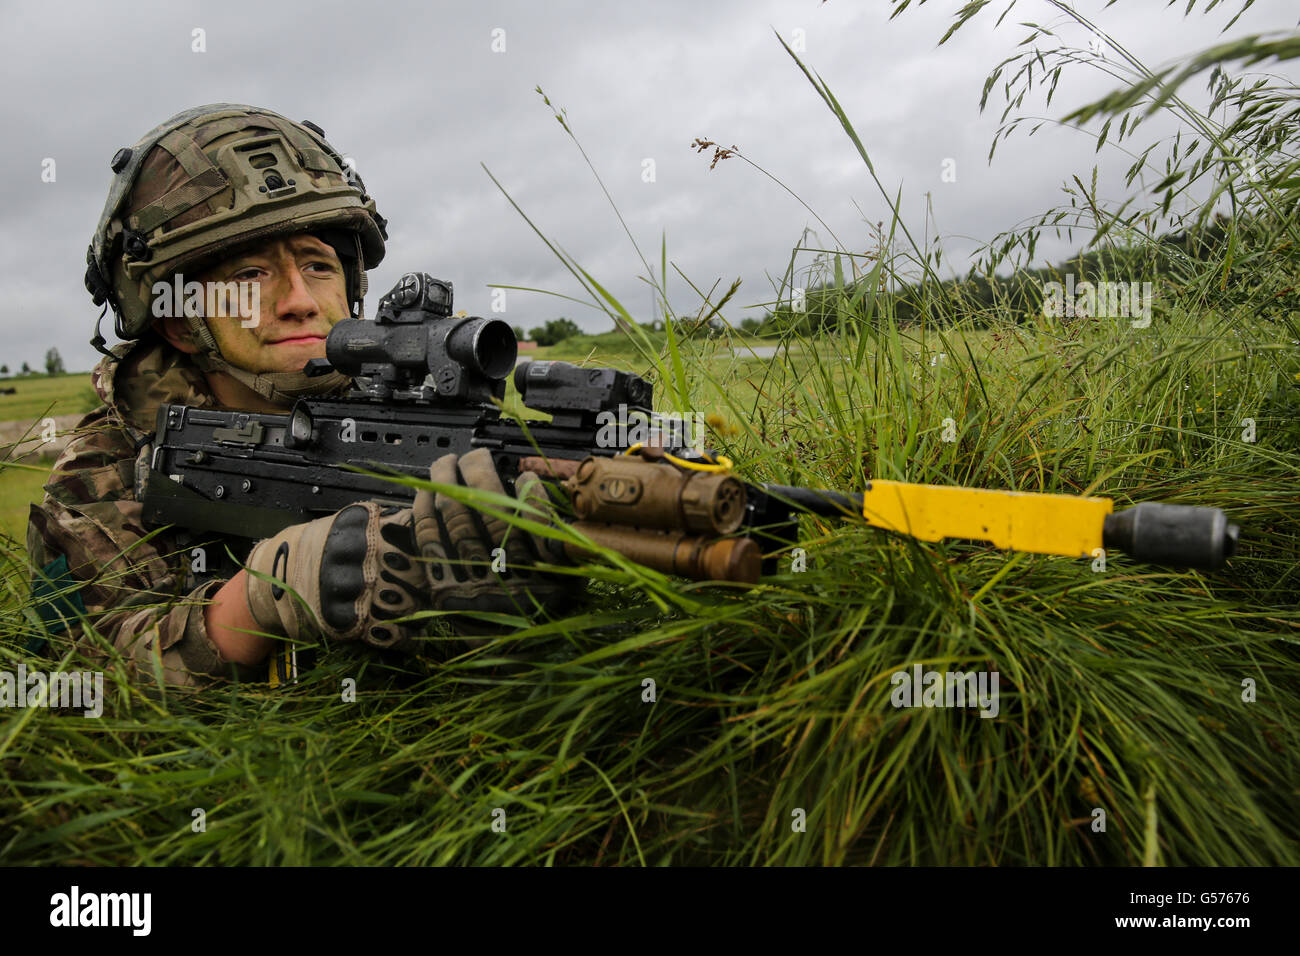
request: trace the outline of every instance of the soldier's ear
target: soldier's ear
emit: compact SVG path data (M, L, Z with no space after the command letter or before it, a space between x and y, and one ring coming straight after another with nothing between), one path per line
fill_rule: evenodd
M171 345L185 354L195 354L200 350L193 342L191 332L184 317L165 317L154 319L152 328Z

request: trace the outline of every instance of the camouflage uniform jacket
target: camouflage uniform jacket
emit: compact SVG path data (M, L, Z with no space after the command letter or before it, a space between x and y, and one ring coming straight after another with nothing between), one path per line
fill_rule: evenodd
M119 651L133 680L153 684L159 673L168 685L199 686L233 673L247 680L259 676L253 669L239 668L223 660L204 629L204 605L238 568L226 555L226 544L243 560L248 542L207 538L203 541L175 528L153 533L144 527L138 494L159 405L168 402L211 407L218 405L203 375L184 355L151 334L142 341L114 348L115 358L103 360L92 375L93 386L104 403L81 420L73 438L54 466L42 503L31 507L27 543L35 575L33 590L53 643L74 639L96 656L106 657L105 640ZM82 611L98 637L79 621Z

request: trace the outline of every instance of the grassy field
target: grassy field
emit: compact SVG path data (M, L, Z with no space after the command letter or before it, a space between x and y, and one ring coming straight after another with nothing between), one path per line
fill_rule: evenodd
M424 659L396 666L337 652L289 695L250 685L206 696L169 692L162 701L110 678L107 714L97 721L20 711L0 727L7 815L20 825L0 849L5 861L325 863L533 862L886 863L1296 863L1297 735L1297 425L1290 410L1300 365L1268 326L1244 327L1261 362L1249 362L1196 333L1204 317L1187 313L1142 337L1095 325L1070 337L1050 328L971 329L972 363L960 335L863 329L861 337L802 341L793 360L734 359L713 341L679 351L692 406L725 418L714 436L749 478L852 489L871 476L1223 506L1244 528L1242 554L1220 575L1147 569L1115 555L1100 575L1085 561L999 553L973 545L919 546L853 526L805 525L810 570L783 574L748 593L596 568L588 608L568 620L519 632L475 653L440 644ZM899 711L889 706L889 674L917 663L948 669L996 668L1002 679L1002 715L991 721L951 710ZM636 369L634 348L597 349L593 358ZM1259 421L1255 444L1235 440L1245 410ZM1150 363L1173 352L1175 369L1151 386ZM339 702L342 677L361 678L357 704ZM939 441L943 417L961 422L960 441ZM1112 821L1103 835L1088 829L1096 806ZM206 809L207 833L189 831L193 807ZM6 604L6 634L30 632ZM645 677L657 681L658 702L640 700ZM498 807L510 821L505 836L489 829ZM1254 703L1239 700L1244 679L1259 686ZM793 812L806 815L807 832L790 830ZM528 659L504 668L503 653Z
M1242 529L1239 553L1218 573L1148 567L1114 552L1103 561L1005 553L974 542L921 543L851 522L802 521L806 569L789 558L757 587L694 584L610 560L587 565L588 599L563 620L530 623L475 648L433 636L419 656L391 661L337 646L294 688L223 684L200 693L129 684L110 667L102 718L17 709L0 718L0 863L90 865L314 864L841 865L1300 865L1300 317L1293 291L1300 282L1294 167L1278 169L1259 207L1236 210L1227 246L1162 272L1171 255L1152 236L1129 238L1127 270L1099 280L1160 282L1153 322L978 310L918 282L929 321L904 327L874 291L883 277L916 278L926 252L881 255L864 282L824 261L837 332L792 329L774 358L733 355L733 342L669 334L566 343L547 356L607 362L654 376L658 406L710 414L710 436L744 479L853 490L876 478L1112 497L1118 507L1156 500L1223 508ZM999 712L896 705L893 677L917 668L999 675ZM0 652L9 666L55 667L22 649L41 629L33 620L19 551L0 577ZM60 668L94 668L95 657L55 641ZM1296 146L1294 120L1281 138Z
M20 542L25 539L29 505L41 501L43 488L48 476L48 467L38 465L29 467L5 466L0 472L0 535L9 536Z
M36 420L48 416L56 417L89 412L100 403L91 386L89 373L75 373L56 376L35 376L0 379L0 388L15 388L16 394L0 394L0 422Z
M16 394L0 394L0 427L15 432L5 441L13 441L23 436L34 437L40 433L42 420L47 417L64 418L87 413L100 404L87 373L53 376L31 376L0 379L0 389L13 388ZM18 542L24 541L29 504L40 500L51 460L47 457L21 466L0 466L0 535L9 535Z

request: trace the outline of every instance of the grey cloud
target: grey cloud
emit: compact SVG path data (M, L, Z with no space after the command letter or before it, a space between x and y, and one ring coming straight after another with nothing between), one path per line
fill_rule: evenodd
M1118 199L1127 158L1113 150L1094 157L1090 136L1051 128L1001 147L991 169L984 161L1002 103L996 93L985 116L976 110L983 77L1024 35L1012 21L1052 15L1048 6L1023 1L998 31L986 14L937 48L953 11L930 4L890 21L885 3L661 0L653 4L532 3L419 4L123 3L6 3L0 57L8 95L0 108L8 148L0 153L0 282L3 286L4 363L38 365L50 344L58 345L70 368L90 368L96 357L86 342L96 313L81 285L85 247L104 200L111 153L183 107L214 101L249 102L321 124L335 145L352 155L392 227L388 257L371 275L370 306L404 271L419 268L454 281L462 307L487 310L490 283L540 287L575 296L581 291L483 173L484 162L540 227L641 315L651 306L640 262L577 150L533 90L538 84L562 107L656 270L661 233L667 233L670 257L702 288L744 277L729 318L741 319L772 294L765 273L780 275L805 225L830 238L797 200L737 158L709 167L688 145L698 135L735 145L805 199L854 252L870 247L869 221L888 220L889 213L848 140L772 34L805 30L805 62L828 82L855 123L890 196L902 186L905 220L919 238L925 232L926 192L955 269L974 245L1061 201L1060 183L1100 162L1102 193ZM1233 10L1185 20L1161 2L1117 5L1081 4L1152 66L1213 43ZM511 292L506 320L527 327L564 313L591 329L608 327L602 315L550 297ZM1078 70L1065 76L1051 116L1110 88L1110 79ZM1231 35L1293 26L1288 3L1256 2ZM699 302L675 272L668 279L675 308L693 315ZM40 182L40 161L57 159L57 183ZM189 51L193 28L206 29L207 53ZM1042 245L1040 255L1059 256L1082 241ZM507 52L490 52L491 30L505 29ZM957 161L958 182L941 182L941 162ZM655 159L657 182L641 182L641 160Z

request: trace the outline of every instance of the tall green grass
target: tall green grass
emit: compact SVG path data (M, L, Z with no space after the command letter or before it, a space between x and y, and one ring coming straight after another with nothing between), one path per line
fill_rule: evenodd
M84 414L94 409L100 402L91 385L89 376L84 373L70 373L56 376L39 375L25 376L0 379L0 387L14 389L14 394L0 394L0 422L38 420L45 416L63 416Z
M1109 554L1104 571L1087 561L1000 553L975 544L924 545L848 523L803 522L808 570L783 569L756 589L688 584L625 565L594 563L588 601L571 618L527 627L473 650L440 636L416 659L384 660L340 647L292 690L226 685L199 693L131 686L109 672L106 713L99 721L29 709L0 716L0 862L86 864L602 864L1297 865L1300 680L1299 356L1294 312L1279 291L1297 282L1295 247L1282 247L1289 224L1243 209L1232 249L1189 265L1185 282L1162 289L1156 319L1144 330L1123 321L964 312L953 288L930 303L933 321L901 325L880 283L936 294L923 246L907 244L898 210L869 269L826 254L818 265L842 315L833 335L788 334L774 360L734 351L735 342L691 333L719 304L705 295L697 317L666 312L662 342L629 325L617 364L654 373L661 405L713 413L711 439L748 479L847 489L881 478L1222 506L1243 529L1240 553L1222 573L1166 572ZM967 710L894 708L889 677L916 664L932 670L996 670L1001 712L991 720ZM52 667L20 649L36 633L19 554L0 582L0 667ZM552 243L596 301L623 320L629 311ZM867 151L824 83L808 75L869 164ZM1242 255L1254 255L1240 285L1222 281ZM664 245L657 262L647 279L662 279L670 265ZM85 659L55 642L62 667ZM355 703L341 699L346 677L358 681Z

